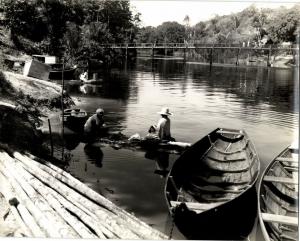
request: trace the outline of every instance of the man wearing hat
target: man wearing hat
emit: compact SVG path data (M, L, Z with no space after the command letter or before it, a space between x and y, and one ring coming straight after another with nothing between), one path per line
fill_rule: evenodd
M102 108L98 108L96 111L96 113L90 117L89 117L84 126L84 134L87 139L88 142L92 142L97 136L99 132L101 127L105 126L103 117L104 115L104 111Z
M170 116L174 114L169 111L169 108L165 107L159 112L157 113L161 115L161 119L158 122L157 127L156 125L156 129L158 132L158 137L161 139L159 140L175 141L175 139L171 137L170 126L171 126L171 122L168 116Z

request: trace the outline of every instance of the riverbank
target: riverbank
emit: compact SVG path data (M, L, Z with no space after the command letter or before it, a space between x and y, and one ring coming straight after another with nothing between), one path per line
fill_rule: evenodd
M43 160L44 165L49 165L52 160L49 155L49 151L45 145L41 131L45 122L49 116L57 114L60 110L62 89L59 85L49 82L27 77L11 72L0 72L1 81L0 90L1 95L0 100L0 174L1 179L0 192L0 213L1 217L0 226L0 237L45 237L51 237L70 238L69 233L73 233L78 238L84 238L85 233L96 238L131 239L166 239L165 235L153 229L130 214L121 209L64 171L52 165L47 172L41 171L47 168L38 163ZM71 98L65 94L64 99L64 108L69 107L74 104ZM44 191L49 189L59 191L54 194L60 198L56 200L48 197L53 194ZM33 216L30 218L18 209L19 203ZM61 182L66 183L64 187L52 187L56 179L62 177L56 183L60 186ZM74 209L68 216L61 215L60 211L69 212L68 205ZM75 203L82 201L82 204L74 204L71 193L80 197ZM27 221L35 219L35 227L28 225ZM84 227L86 232L80 232L84 229L76 230L77 225ZM17 153L31 153L26 156ZM47 220L54 225L47 226ZM82 216L90 208L89 214ZM103 215L99 212L104 213L107 217L103 219ZM68 198L73 204L67 203ZM42 222L41 216L46 215ZM69 186L74 188L68 191ZM57 203L64 199L62 204ZM72 217L75 211L76 218ZM36 169L39 164L41 169ZM108 220L111 225L106 225ZM94 203L90 203L94 197ZM11 202L15 199L19 202ZM94 206L98 202L100 206ZM40 189L42 184L45 188ZM20 172L24 174L15 175ZM61 190L66 192L61 194ZM91 216L91 212L96 214ZM34 159L39 160L37 163ZM37 232L40 228L41 232ZM44 209L47 205L47 210Z
M239 66L259 66L268 67L267 63L268 63L268 55L256 54L253 53L253 56L250 54L242 56L242 55L237 58L237 56L231 56L224 55L224 56L216 54L217 55L213 57L212 66L235 65L237 61ZM269 55L269 61L270 67L279 68L290 68L298 66L295 61L297 57L290 54L277 54L275 55ZM207 58L207 56L199 54L195 52L190 52L186 53L186 57L181 51L177 51L173 53L173 56L165 56L165 58L175 59L178 58L184 59L185 57L187 62L199 63L200 64L208 65L210 64ZM164 56L159 56L162 57Z
M43 145L42 136L38 129L42 124L41 117L45 117L51 113L56 111L60 108L61 94L61 87L55 84L48 82L28 77L23 76L19 74L5 71L6 72L0 72L1 83L0 88L0 134L1 132L0 141L1 147L22 150L26 150L38 154L47 151ZM4 236L22 237L20 230L22 229L18 224L14 216L11 212L10 206L1 194L0 203L1 203L0 214L2 218L0 224L0 236ZM68 98L65 103L69 106L72 102L70 98Z

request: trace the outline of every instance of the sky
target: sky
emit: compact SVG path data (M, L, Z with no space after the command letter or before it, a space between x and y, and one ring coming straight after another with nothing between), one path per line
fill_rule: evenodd
M141 13L141 26L153 26L155 27L167 21L176 21L182 25L186 15L188 15L190 19L190 25L194 25L199 22L208 20L215 15L224 15L239 12L253 4L254 4L259 8L276 8L283 6L289 8L300 2L300 0L275 0L271 1L263 0L253 0L255 1L242 0L238 1L234 0L214 1L194 0L169 0L165 1L157 0L132 0L130 1L133 11Z

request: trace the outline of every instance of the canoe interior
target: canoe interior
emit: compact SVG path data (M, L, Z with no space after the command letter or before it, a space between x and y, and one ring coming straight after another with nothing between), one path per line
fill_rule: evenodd
M88 118L88 115L86 111L77 108L75 109L66 109L64 112L64 117L63 115L64 121L64 123L67 127L73 131L78 132L83 132L83 129L84 125ZM61 114L61 118L62 120L62 116Z
M207 226L205 231L211 232L213 236L209 236L210 234L203 236L204 230L197 232L197 236L189 236L189 238L197 239L202 238L219 238L216 231L221 230L224 232L230 231L239 233L239 228L244 230L240 232L244 235L251 230L254 222L253 214L249 211L256 213L256 193L254 185L258 177L260 166L259 159L255 149L246 132L238 130L218 128L196 143L189 149L183 153L180 157L174 164L167 179L165 189L167 202L172 213L179 207L177 203L185 203L187 208L188 212L192 212L196 215L194 221ZM225 233L219 234L221 238L242 238L239 236L225 236ZM242 227L243 223L240 218L247 222L248 227ZM230 222L228 228L228 219L236 219ZM181 221L177 217L178 227ZM247 220L249 213L252 217ZM189 234L194 231L189 229ZM177 215L184 219L183 215ZM212 224L208 224L210 219Z
M63 77L65 81L66 80L72 80L74 79L74 75L76 68L71 68L69 69L65 69L64 71L60 70L51 70L49 74L49 80L62 80Z
M286 148L280 155L271 162L262 176L259 188L259 218L265 240L298 240L298 199L299 195L298 188L298 149Z

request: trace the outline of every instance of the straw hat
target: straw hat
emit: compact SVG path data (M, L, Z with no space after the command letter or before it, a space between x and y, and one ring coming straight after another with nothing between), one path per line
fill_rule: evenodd
M158 111L158 114L165 115L173 115L173 113L169 112L169 108L165 107L163 107L159 113Z

